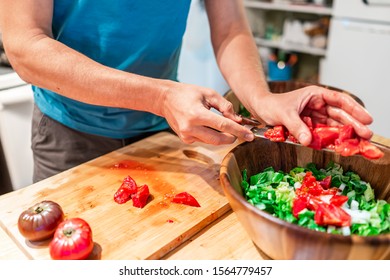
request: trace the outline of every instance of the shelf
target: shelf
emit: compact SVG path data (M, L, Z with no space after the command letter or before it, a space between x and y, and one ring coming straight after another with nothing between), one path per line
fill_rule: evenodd
M291 44L283 43L279 41L272 41L256 37L255 36L255 41L258 46L276 48L288 51L294 51L296 52L309 54L317 56L325 56L326 54L326 49L318 48L307 46L295 44Z
M245 0L244 2L244 6L250 8L256 8L268 10L273 10L293 12L302 13L306 13L322 15L329 15L329 17L332 13L332 8L328 7L310 4L288 4L268 2L265 2L253 0Z

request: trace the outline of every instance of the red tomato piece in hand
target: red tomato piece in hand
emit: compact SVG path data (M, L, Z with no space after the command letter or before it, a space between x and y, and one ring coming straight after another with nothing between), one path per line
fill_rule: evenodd
M342 125L344 126L340 126L340 131L338 139L341 142L348 139L352 139L356 137L355 134L354 130L352 126L353 125Z
M268 129L264 134L265 137L272 141L277 142L284 142L286 139L286 132L284 126L280 125L277 125L272 128Z
M354 155L359 154L360 150L359 144L359 140L356 138L352 138L354 139L346 139L342 141L336 140L335 148L335 152L340 154L343 156L350 156Z
M340 131L338 127L320 126L315 128L312 132L312 136L314 141L311 145L313 148L318 149L324 148L334 144L335 140L339 137L339 133Z
M131 199L132 195L136 193L137 191L137 185L134 179L129 176L125 177L120 187L116 192L114 195L114 199L118 204L122 204L126 202Z
M140 186L137 191L133 196L132 194L133 205L134 207L143 208L146 204L150 194L148 186L146 184L141 186Z
M172 202L174 203L183 204L190 206L196 207L200 207L200 205L196 199L190 194L186 192L182 192L177 194L172 198Z
M360 154L365 157L369 159L378 159L384 156L384 153L377 147L368 141L363 139L361 139L359 144Z

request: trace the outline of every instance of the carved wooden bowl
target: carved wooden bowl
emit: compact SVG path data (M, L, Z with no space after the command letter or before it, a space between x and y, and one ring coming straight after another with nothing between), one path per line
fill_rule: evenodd
M272 259L368 259L390 259L390 234L365 237L355 235L345 236L315 231L292 224L275 217L270 214L255 207L248 203L243 196L241 186L242 170L247 169L248 177L261 172L265 167L273 166L275 170L282 170L286 172L297 166L304 166L310 162L314 162L319 167L325 167L331 161L339 163L346 170L351 170L359 174L363 180L371 183L377 199L384 199L390 202L390 148L377 144L385 154L383 158L376 160L369 160L361 156L343 157L331 152L319 151L302 146L284 143L278 143L258 138L253 141L240 144L227 154L223 160L220 171L220 178L224 192L233 210L241 223L257 247Z
M304 166L310 162L314 162L320 167L325 167L330 160L341 164L345 170L352 170L358 173L364 181L370 182L375 191L376 198L390 201L390 148L382 145L377 144L386 155L381 159L372 161L360 156L343 157L331 152L317 151L310 148L283 143L277 143L259 138L252 142L242 144L233 149L223 160L220 171L220 178L226 196L233 210L255 244L261 250L271 258L276 259L390 259L390 234L370 237L353 236L344 236L319 232L294 225L273 216L249 204L243 196L241 188L242 170L247 168L248 176L261 172L265 167L273 166L275 170L282 170L286 172L299 165ZM312 85L308 83L294 81L274 81L268 83L272 93L281 93ZM233 103L234 109L238 113L240 104L237 98L231 90L224 95L226 99ZM364 104L357 96L341 89L319 84L321 86L348 94L364 107Z

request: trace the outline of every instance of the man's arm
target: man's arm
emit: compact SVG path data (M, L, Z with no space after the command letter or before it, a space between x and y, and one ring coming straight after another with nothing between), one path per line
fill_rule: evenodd
M109 68L92 60L86 56L53 39L52 30L53 0L0 0L0 11L1 27L6 53L15 71L27 82L53 91L67 97L91 104L136 109L152 112L161 115L159 103L162 94L168 85L167 81L153 79ZM156 102L148 102L153 99Z
M217 61L224 76L230 86L242 103L256 118L264 120L267 124L276 125L283 124L302 144L307 145L311 143L311 133L306 124L302 121L301 116L306 115L311 117L316 121L332 125L351 124L358 135L364 138L372 137L372 131L366 126L372 122L372 118L368 112L354 100L347 95L320 87L312 86L282 94L270 94L262 69L256 45L253 39L246 17L242 1L238 0L205 0L208 15L211 28L211 35Z
M266 77L265 77L259 56L258 50L253 38L245 13L242 1L232 0L205 0L211 31L211 37L217 61L223 75L228 82L231 88L240 99L246 108L252 112L256 111L252 106L252 98L258 98L269 93ZM245 94L249 92L253 94Z
M4 43L7 55L15 71L27 82L53 91L66 97L90 104L131 109L150 112L165 118L171 127L184 142L189 143L198 141L216 145L232 143L237 138L253 140L250 130L239 124L240 118L236 116L230 103L213 90L194 85L184 84L168 80L156 79L125 72L104 66L92 60L80 53L53 39L51 28L53 11L53 0L0 0L0 17ZM217 109L222 115L211 112L211 108Z

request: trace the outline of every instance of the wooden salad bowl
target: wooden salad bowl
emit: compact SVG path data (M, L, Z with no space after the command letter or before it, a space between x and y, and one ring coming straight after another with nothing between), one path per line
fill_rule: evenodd
M366 237L355 235L346 236L315 231L282 220L253 206L244 199L241 187L242 172L245 168L249 177L260 172L271 165L276 171L281 170L287 172L297 166L304 166L313 161L319 168L324 167L331 161L338 163L343 167L344 171L350 170L359 174L362 180L369 182L374 190L376 199L383 199L390 202L390 147L376 144L386 154L381 159L369 160L361 156L344 157L332 152L315 150L307 147L284 143L273 142L266 139L257 138L252 142L245 142L232 149L223 159L220 170L220 179L226 196L239 221L248 233L250 237L257 247L270 258L283 260L288 259L312 259L316 260L323 259L376 259L390 259L390 234L385 234Z
M362 180L370 183L374 190L376 199L383 199L390 203L390 147L374 143L386 154L380 159L372 160L359 156L344 157L332 152L315 150L307 147L284 143L277 143L264 139L258 138L251 142L245 142L232 149L223 159L220 170L220 179L225 194L240 223L245 229L256 246L270 258L283 260L296 259L330 260L351 259L364 259L369 260L390 259L390 234L385 234L367 237L355 235L346 236L315 231L282 220L253 206L247 202L243 195L241 185L243 169L247 169L248 178L270 166L277 170L287 172L297 166L305 166L312 161L318 168L325 167L331 161L338 163L343 167L344 171L350 170L359 174ZM274 93L280 93L297 89L311 84L300 82L277 82L269 82L270 91ZM224 95L226 99L233 103L234 109L238 112L240 104L237 98L231 90ZM349 94L359 103L364 106L363 102L355 95L337 88L321 85L321 86Z

